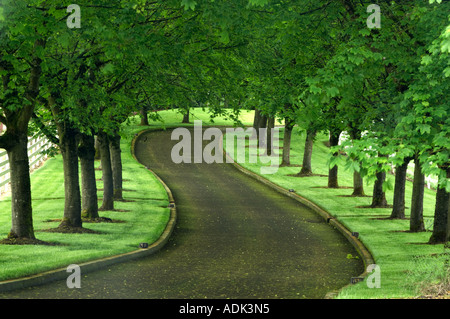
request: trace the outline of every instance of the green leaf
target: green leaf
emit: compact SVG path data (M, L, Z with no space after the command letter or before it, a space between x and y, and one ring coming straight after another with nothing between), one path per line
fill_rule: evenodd
M362 36L366 36L370 35L370 30L369 28L365 28L359 31L359 32Z
M196 7L197 3L195 0L182 0L181 5L185 7L184 8L186 11L190 9L193 10L195 10L195 5Z
M394 187L394 183L392 179L393 178L387 177L383 183L382 186L384 192L389 191L387 190L392 190Z
M426 55L422 57L422 64L427 65L431 64L432 62L432 57L430 55Z
M338 156L331 156L331 158L329 160L329 168L331 169L336 166L340 164L341 162L341 158Z
M429 134L431 130L431 126L427 124L418 124L417 127L418 127L418 131L423 134L429 133L427 134Z
M265 5L270 1L266 0L251 0L248 2L252 5L257 6L263 6Z
M222 30L220 34L220 41L225 44L229 43L230 39L229 40L229 35L228 31L224 30Z
M69 46L71 38L69 34L68 33L64 33L58 37L57 41L63 48L67 48Z
M106 64L101 70L103 74L105 74L112 73L114 70L114 65L111 63Z
M448 68L444 69L444 76L446 77L450 77L450 67L446 67Z
M326 89L327 96L332 97L333 97L337 96L340 92L338 88L336 87L331 87Z
M314 85L311 85L309 89L310 92L314 94L321 93L322 91L322 89Z

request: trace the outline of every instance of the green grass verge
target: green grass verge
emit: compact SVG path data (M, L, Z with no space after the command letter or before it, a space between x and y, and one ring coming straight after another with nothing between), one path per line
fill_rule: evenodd
M426 189L424 203L424 220L428 231L420 233L409 233L409 220L387 220L391 212L388 208L378 209L360 208L371 204L371 197L345 197L352 193L352 172L339 168L339 185L351 188L327 189L327 176L293 177L300 171L300 167L280 167L275 174L269 174L261 175L260 167L268 164L259 163L249 163L248 154L245 163L240 164L246 168L287 189L293 189L300 195L312 201L325 209L351 231L359 232L361 240L371 253L380 269L381 288L368 288L366 281L344 287L337 298L408 298L433 292L431 287L437 287L448 280L448 270L445 266L445 262L449 260L449 253L443 245L427 245L428 240L431 234L436 192ZM329 150L326 144L328 136L321 133L316 139L313 150L313 174L328 175L327 161ZM299 165L302 163L305 135L297 126L292 134L291 157L291 163ZM412 183L408 182L406 190L406 202L409 206L412 190ZM367 195L371 195L373 185L365 182L365 191ZM393 191L387 191L388 202L392 205ZM282 137L278 146L282 146ZM406 214L409 218L409 207ZM283 137L283 129L279 134ZM281 154L281 149L276 151Z
M143 128L130 126L126 128L126 135L122 141L122 150L124 189L124 202L115 202L115 211L106 211L100 212L100 216L110 218L118 223L83 223L83 227L97 231L102 234L67 234L44 232L43 230L56 227L63 215L64 201L64 185L62 159L60 155L47 160L42 167L37 170L31 175L33 206L33 216L36 239L57 244L56 246L36 245L0 245L0 281L17 278L67 266L73 263L79 263L132 251L137 249L140 242L152 243L157 240L163 231L169 219L170 211L168 207L167 193L151 172L135 161L130 151L132 136ZM11 223L10 212L10 197L3 197L0 203L0 238L5 238L9 231ZM96 171L96 178L101 179L101 171ZM96 183L100 190L103 186L101 180ZM102 197L102 190L98 191L99 201Z
M116 202L115 206L119 211L101 212L101 216L123 221L119 223L84 224L84 227L102 232L102 234L69 234L47 233L40 230L56 227L59 223L51 220L62 218L64 202L62 163L60 156L47 160L45 164L32 174L32 189L35 231L38 239L61 244L56 246L16 246L0 245L0 281L26 276L76 263L80 263L135 250L140 242L154 242L161 234L169 218L168 202L165 190L152 174L135 161L130 152L130 146L133 136L139 131L150 128L192 126L194 120L201 120L204 125L233 125L230 117L219 117L210 122L210 113L196 108L192 113L190 124L181 124L182 117L178 111L160 111L164 122L151 122L148 127L139 126L139 117L131 117L127 124L123 126L122 152L124 167L124 197L133 202ZM303 178L287 176L298 173L300 167L280 167L276 174L263 176L283 187L290 189L320 205L352 231L358 231L362 241L371 252L381 270L381 288L368 288L365 282L345 287L337 298L408 298L427 292L422 288L439 286L448 275L444 266L448 256L443 245L426 245L431 231L420 233L407 233L409 220L382 220L390 215L390 209L367 209L357 207L370 204L370 198L356 198L342 197L351 193L351 189L326 189L326 177L313 176ZM326 175L328 149L325 145L328 136L319 135L314 146L313 161L314 173ZM10 227L10 198L4 197L0 202L0 238L6 237ZM297 127L292 135L292 164L301 164L305 136ZM428 231L432 227L435 193L427 189L425 195L424 216ZM351 187L353 173L339 169L339 185ZM240 118L243 124L252 125L253 112L244 112ZM247 163L245 167L259 174L262 163L251 164ZM408 203L411 197L411 186L408 182L406 194ZM366 193L371 195L372 185L366 184ZM392 191L387 191L387 199L392 204ZM100 180L97 188L103 188ZM96 171L99 179L102 172Z
M229 116L214 118L214 123L210 123L210 114L206 111L197 109L192 112L191 124L181 124L182 115L176 111L161 111L162 121L152 122L150 126L140 126L138 117L132 117L123 125L121 146L122 152L124 188L124 202L115 202L115 211L100 212L100 217L109 217L118 223L83 223L83 227L97 231L102 234L66 234L46 232L42 230L57 227L63 215L64 203L64 184L62 159L60 155L49 159L38 169L31 174L33 206L33 219L36 238L43 241L58 244L53 246L39 245L0 245L0 281L24 277L51 270L65 267L73 263L77 264L136 250L141 242L153 243L160 237L170 217L167 194L164 188L151 173L135 160L131 153L131 143L134 136L143 129L193 125L193 120L202 120L203 124L233 125ZM3 196L0 201L0 239L6 238L11 226L11 197ZM102 190L101 171L96 171L97 188ZM252 120L249 112L245 112L242 118L250 124ZM99 202L102 197L102 191L98 190Z

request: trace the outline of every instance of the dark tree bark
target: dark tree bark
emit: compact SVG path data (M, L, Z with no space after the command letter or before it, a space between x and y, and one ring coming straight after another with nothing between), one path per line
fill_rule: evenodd
M94 135L81 134L81 141L78 154L80 159L81 169L82 209L82 217L88 219L95 219L99 218L98 209L98 202L97 189L95 175L95 139Z
M63 124L58 124L59 128L58 131L60 138L60 148L63 160L65 197L64 216L62 221L59 227L82 227L81 210L81 197L79 177L78 146L77 135L78 133L76 129L71 128L67 122Z
M78 228L82 227L81 210L81 196L79 176L78 148L80 131L73 126L73 125L70 121L62 116L63 112L59 103L59 97L57 93L48 98L48 106L56 120L56 124L59 140L59 148L61 152L63 160L64 182L65 200L63 220L58 227L67 229L74 228Z
M329 169L328 180L328 187L331 188L339 188L338 177L338 167L336 164L335 166ZM341 130L332 130L334 129L330 130L330 135L329 139L330 147L333 147L339 145L339 139L341 134ZM339 154L335 153L334 152L333 156L337 156Z
M143 105L140 110L140 120L141 118L140 125L143 126L147 126L149 125L148 116L148 107L145 105Z
M393 201L393 207L390 218L393 219L405 219L405 191L407 171L408 165L411 159L407 158L402 164L396 167L395 176L394 196Z
M258 141L258 147L266 147L267 141L266 143L266 138L267 138L266 134L259 134L263 132L262 128L263 129L267 129L268 119L267 115L260 114L260 119L258 123L258 127L257 131L258 137L257 143ZM260 130L261 128L261 132Z
M121 150L120 146L121 136L117 131L114 135L110 137L110 150L111 162L113 178L113 194L114 200L123 200L123 186L122 169Z
M96 160L100 160L100 147L98 142L98 138L96 135L94 138L95 140L94 144L95 150L95 154L94 159Z
M295 125L294 121L286 117L285 120L284 138L283 139L282 162L280 166L287 166L291 165L290 160L291 138L294 125Z
M258 137L259 124L261 119L261 114L260 110L256 109L255 110L254 114L253 127L253 132L251 138L252 139L257 139Z
M449 199L447 215L447 239L445 240L450 241L450 198ZM449 178L448 176L447 178ZM448 196L450 197L450 195Z
M271 156L273 151L273 132L275 119L272 117L268 117L267 122L266 141L266 154L269 156Z
M383 184L385 180L386 176L386 172L382 171L376 173L376 180L374 184L373 191L372 202L371 207L374 208L384 208L388 206L384 190L383 189Z
M387 203L385 191L383 189L383 183L385 182L386 178L386 172L382 170L381 171L381 166L376 174L376 180L374 183L371 208L384 208L388 207L388 203ZM379 154L379 157L388 157L387 155L383 155Z
M363 181L363 179L360 173L356 171L354 171L353 176L353 191L352 196L365 196ZM361 138L361 131L357 129L353 128L351 128L349 132L352 140L357 140Z
M354 171L353 176L353 191L352 196L365 196L363 181L363 179L360 173L356 171Z
M21 108L17 108L13 110L8 107L9 102L6 95L2 101L1 106L2 113L1 118L2 123L7 126L6 132L0 136L0 147L7 151L10 168L11 194L11 229L7 238L18 238L35 239L32 213L31 183L30 180L29 161L27 148L28 138L28 125L35 108L36 99L39 93L39 83L41 75L41 59L33 55L27 60L30 66L29 77L28 83L24 89L25 93L21 96L16 97L27 101ZM14 66L8 62L3 61L0 70L4 72L1 78L1 82L4 91L9 90L9 85L12 80L11 76L14 72ZM46 46L43 40L37 39L34 44L34 48ZM20 88L17 92L21 92Z
M29 169L29 161L27 147L28 138L26 134L22 134L17 137L16 143L12 147L7 149L10 166L11 195L12 221L12 226L7 238L24 238L35 239L33 227L32 210L31 187Z
M267 128L267 126L268 116L266 115L262 114L261 113L259 122L258 124L258 128Z
M450 197L450 193L447 192L445 188L438 187L436 195L435 212L434 217L434 221L433 232L429 240L429 244L435 244L444 243L449 241L450 231L449 211ZM450 178L450 168L446 168L446 178Z
M190 115L189 109L183 114L183 118L182 123L189 123L190 117L189 119Z
M307 130L306 135L304 153L303 157L302 168L299 174L301 176L307 176L312 175L312 156L314 140L317 133L317 131L313 130Z
M425 181L425 177L421 170L421 165L419 161L417 155L414 161L415 165L413 187L411 204L410 225L410 232L420 232L425 230L423 218L423 204Z
M102 204L99 210L114 210L114 190L112 169L108 135L105 132L101 131L98 134L98 139L100 148L101 160L102 171L103 189L103 195Z
M445 240L450 241L450 197L449 199L447 215L447 239ZM449 178L448 176L447 178Z

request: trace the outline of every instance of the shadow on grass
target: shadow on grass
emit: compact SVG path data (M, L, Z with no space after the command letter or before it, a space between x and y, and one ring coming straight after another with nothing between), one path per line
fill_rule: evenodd
M48 242L36 239L26 238L6 238L1 240L0 241L0 245L37 245L56 246L60 246L63 244L58 243Z
M38 232L59 233L82 234L103 234L103 232L97 231L82 227L64 226L57 226L59 227L40 230L36 231Z

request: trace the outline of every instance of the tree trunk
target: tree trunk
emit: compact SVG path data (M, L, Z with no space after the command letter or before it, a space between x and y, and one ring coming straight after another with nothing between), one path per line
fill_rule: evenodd
M314 130L307 130L307 134L306 135L304 153L303 157L302 168L299 174L301 176L305 176L312 175L312 164L311 162L312 158L313 146L315 137L317 132Z
M94 159L96 160L100 160L101 156L100 158L100 147L98 141L98 137L96 136L94 137L95 141L94 144L95 150L95 154Z
M2 118L1 122L7 126L7 131L0 136L0 141L1 147L7 151L9 161L11 190L11 229L7 238L20 238L35 239L32 215L32 207L31 188L28 153L27 147L28 141L28 128L29 122L34 111L36 99L39 93L39 86L42 69L41 68L42 60L34 54L28 57L26 62L31 67L27 86L22 86L17 79L10 76L9 71L15 71L13 66L8 62L2 64L1 68L4 73L2 76L2 83L3 93L14 87L12 94L2 94L1 109ZM10 108L8 95L12 98L15 104L19 100L24 99L28 100L26 104L19 108L16 107ZM34 48L44 48L45 44L43 39L36 39L34 42ZM9 87L10 81L14 81L14 86ZM23 90L24 94L17 94ZM16 88L17 84L21 86Z
M73 129L65 127L64 129L59 129L60 141L60 148L63 159L64 177L65 201L63 222L61 222L60 227L82 227L81 212L81 198L79 178L79 172L77 136L77 132Z
M382 171L376 173L376 180L374 184L373 191L372 202L371 207L374 208L384 208L388 206L384 190L383 189L383 184L385 180L386 176L386 172Z
M450 197L449 199L447 215L447 239L445 240L450 241ZM448 176L447 178L449 178Z
M356 171L354 171L353 176L353 191L352 196L365 196L363 181L363 179L360 173ZM349 133L352 140L359 140L361 137L361 132L359 129L355 128L351 128Z
M93 219L99 218L98 209L98 202L97 189L95 175L95 140L94 135L90 135L82 134L81 140L81 144L79 148L79 156L81 165L82 195L82 218Z
M186 110L186 113L183 114L183 118L182 123L189 123L189 117L190 113L189 110Z
M450 241L450 197L449 199L447 215L447 239L445 240ZM447 178L449 178L448 176Z
M253 129L254 129L252 134L251 139L257 139L259 135L258 136L259 131L258 133L261 118L261 114L260 110L256 109L255 108L253 124Z
M410 225L410 232L419 232L425 230L423 218L423 204L425 181L425 177L421 170L421 165L419 161L417 155L414 161L415 165L413 187L411 204Z
M117 131L114 136L110 137L110 150L111 162L113 178L113 196L115 200L123 200L123 184L122 171L121 150L120 146L121 136Z
M35 239L33 227L32 210L31 187L29 169L29 161L27 149L27 145L28 139L26 134L23 134L18 137L16 144L7 150L9 161L10 171L11 193L12 226L7 238L24 238Z
M148 116L148 111L146 106L142 106L140 110L140 116L141 120L140 125L143 126L147 126L149 125Z
M328 180L328 187L331 188L339 188L338 177L338 167L336 164L335 166L329 169ZM341 132L341 130L330 130L330 137L329 139L330 147L333 147L339 145L339 139ZM334 152L333 156L337 156L339 154L335 153Z
M103 197L102 204L99 210L114 210L114 190L112 169L110 153L109 142L109 138L107 134L103 132L99 132L98 137L99 144L100 148L101 158L102 171L103 189Z
M258 137L257 143L258 141L258 147L262 148L266 146L266 135L264 134L261 135L260 129L265 129L267 128L268 118L266 115L261 114L260 117L260 119L258 123L258 127L257 131Z
M390 218L393 219L405 219L405 191L407 171L408 165L411 159L407 158L402 164L396 167L395 176L394 196L393 203L393 209Z
M450 204L450 193L447 192L445 188L438 187L436 197L434 220L433 232L429 240L429 244L436 244L448 242L450 234L450 221L448 220ZM450 168L446 168L446 178L450 178Z
M353 176L353 191L352 196L365 196L363 181L363 179L360 173L356 171L354 171Z
M373 191L372 202L371 207L374 208L384 208L388 207L388 203L387 203L385 191L383 189L383 183L385 182L386 178L386 172L382 170L381 166L380 169L381 170L376 173L376 180L374 184ZM379 153L379 157L383 157L387 158L389 156L385 155L380 155Z
M266 141L266 155L271 156L273 151L273 136L274 120L276 120L272 117L268 117L267 124Z
M294 122L290 119L286 117L285 120L285 125L283 143L283 148L282 161L281 166L289 166L290 164L290 159L291 139L292 133L294 125Z

